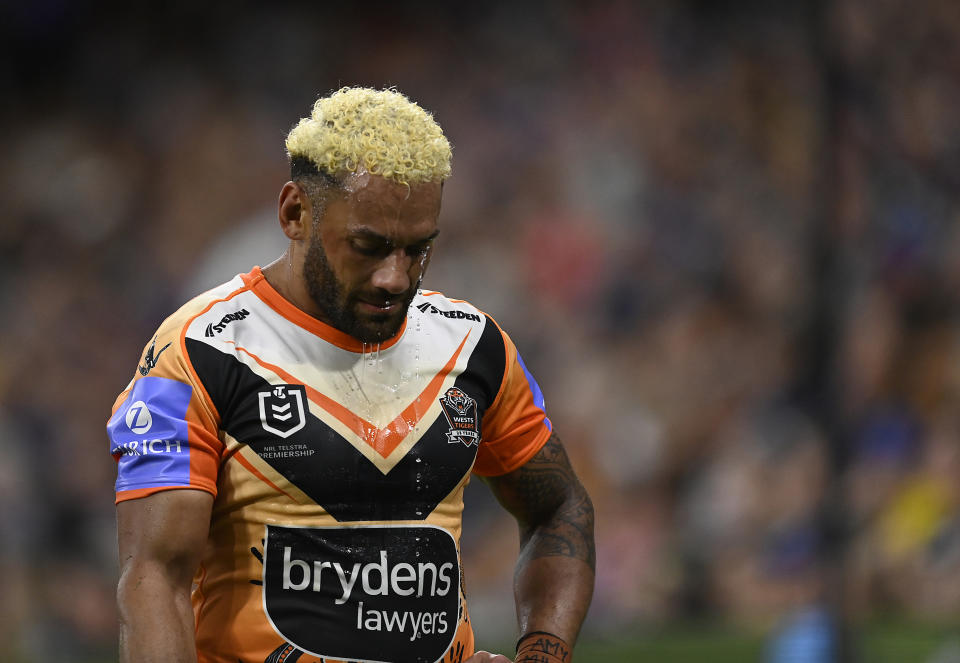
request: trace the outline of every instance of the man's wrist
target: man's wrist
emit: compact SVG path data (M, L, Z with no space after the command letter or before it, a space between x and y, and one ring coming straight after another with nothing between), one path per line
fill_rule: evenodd
M535 631L525 634L518 642L515 663L572 663L572 651L565 641L550 633L543 631Z

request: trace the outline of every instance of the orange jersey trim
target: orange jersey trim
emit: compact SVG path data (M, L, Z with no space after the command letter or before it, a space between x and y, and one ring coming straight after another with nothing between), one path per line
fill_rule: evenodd
M437 295L443 295L438 291L421 291L421 296L427 297ZM464 300L460 299L452 299L448 298L448 301L452 303L469 303Z
M339 348L357 353L364 353L371 344L364 344L351 336L308 314L294 305L277 292L267 280L259 267L254 267L250 273L241 275L242 279L257 296L275 311L288 320ZM378 344L381 350L388 348L397 343L402 336L406 328L406 317L401 328L395 336Z
M240 453L236 453L232 457L261 481L280 493L287 497L293 502L298 503L298 501L288 493L271 481L254 466Z

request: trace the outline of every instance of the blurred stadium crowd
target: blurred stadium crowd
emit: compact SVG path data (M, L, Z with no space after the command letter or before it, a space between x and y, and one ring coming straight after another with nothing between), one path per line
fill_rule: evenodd
M433 112L454 144L454 177L447 183L439 248L424 285L476 302L511 333L546 393L548 412L596 501L599 575L587 635L635 631L680 619L707 618L759 630L820 599L826 581L821 507L831 495L848 523L843 575L850 614L856 621L892 613L935 622L960 609L960 43L960 5L950 0L838 0L827 4L820 45L798 3L561 2L534 11L496 2L380 9L281 4L177 3L146 17L50 0L2 7L8 53L0 65L3 158L0 169L0 448L0 640L5 660L109 661L116 644L114 485L115 470L103 428L114 397L127 383L156 325L189 296L276 256L282 246L272 206L287 173L282 138L317 96L345 84L394 85ZM470 487L464 548L474 619L480 633L509 638L513 526L481 488ZM827 405L811 395L809 378L824 328L832 342ZM845 467L835 484L830 444L842 444ZM817 250L833 256L826 276Z

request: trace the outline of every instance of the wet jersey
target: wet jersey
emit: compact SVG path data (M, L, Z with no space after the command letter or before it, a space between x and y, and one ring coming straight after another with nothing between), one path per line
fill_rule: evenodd
M415 296L400 334L383 344L367 346L303 313L279 295L258 268L192 300L165 321L147 347L133 380L117 399L108 426L112 452L118 463L117 502L171 489L194 488L215 495L208 541L192 594L200 663L253 663L357 661L455 663L473 654L473 636L464 595L459 547L464 489L472 472L491 476L511 472L535 455L551 433L540 391L508 336L489 317L468 303L426 291Z

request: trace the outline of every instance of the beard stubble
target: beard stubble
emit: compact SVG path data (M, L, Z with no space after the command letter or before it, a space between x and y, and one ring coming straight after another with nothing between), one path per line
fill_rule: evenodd
M356 307L359 301L355 293L348 293L333 271L319 238L318 233L312 232L303 269L308 292L313 301L326 316L332 326L364 343L378 343L394 337L403 325L409 305L416 292L415 287L405 294L401 308L397 313L362 317L358 315ZM383 299L391 299L388 294Z

